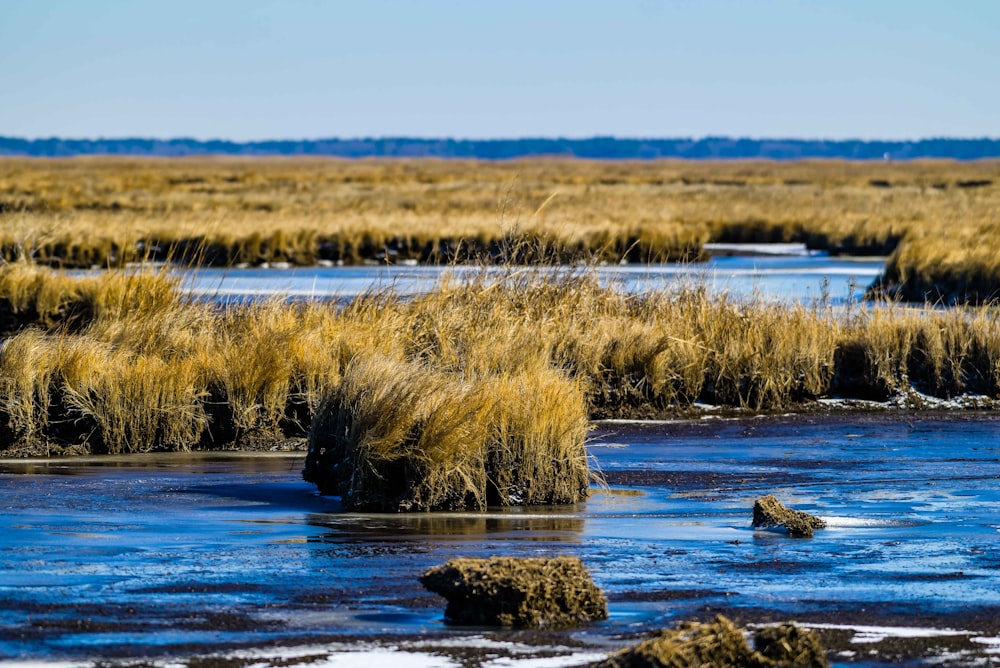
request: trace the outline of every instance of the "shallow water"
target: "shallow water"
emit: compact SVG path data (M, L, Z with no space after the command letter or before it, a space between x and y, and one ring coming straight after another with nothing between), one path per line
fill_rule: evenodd
M385 515L346 513L299 478L303 455L157 455L1 463L0 474L0 660L81 660L90 658L187 657L212 650L234 662L240 648L277 657L324 655L328 665L359 657L357 651L406 655L406 665L457 665L444 646L521 666L539 658L528 649L518 655L511 647L542 647L552 666L579 663L625 642L625 635L720 611L743 623L794 619L820 627L836 662L877 665L893 652L909 660L943 653L954 664L992 657L1000 644L1000 488L1000 422L990 414L911 415L826 418L767 418L648 424L603 424L589 449L610 485L579 506L486 512ZM577 555L610 599L611 619L583 630L540 639L525 634L451 630L442 623L443 601L423 590L416 579L425 569L451 558L494 555ZM828 520L830 526L808 540L750 528L753 498L766 493Z
M884 268L884 258L835 258L822 253L810 252L796 244L781 244L780 252L752 255L717 255L705 263L606 266L589 269L605 283L633 292L669 288L697 281L707 286L713 294L726 293L736 297L759 296L766 299L807 302L822 299L838 304L858 299ZM223 300L241 299L279 294L297 298L349 298L373 290L392 290L401 295L412 295L430 290L446 272L460 277L485 271L479 268L423 266L346 266L275 269L203 269L183 273L185 287L197 296ZM715 252L762 253L769 249L760 245L741 250L736 245L720 246ZM504 268L487 268L489 274L501 276L512 270ZM551 272L551 269L523 268L524 272ZM565 267L556 271L582 271Z

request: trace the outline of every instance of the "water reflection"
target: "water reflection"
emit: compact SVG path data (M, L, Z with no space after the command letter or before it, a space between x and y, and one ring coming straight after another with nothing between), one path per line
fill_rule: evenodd
M193 452L157 452L153 453L64 457L49 459L0 459L0 474L77 475L92 475L96 470L109 469L166 471L174 470L200 474L223 472L235 474L270 473L301 470L306 454L293 452L247 452L197 451Z
M585 523L581 506L550 506L481 513L436 513L363 515L343 514L315 514L307 517L307 524L331 530L314 538L316 542L339 542L358 539L370 540L397 539L402 537L427 539L460 537L483 538L488 537L509 540L576 542L584 532Z

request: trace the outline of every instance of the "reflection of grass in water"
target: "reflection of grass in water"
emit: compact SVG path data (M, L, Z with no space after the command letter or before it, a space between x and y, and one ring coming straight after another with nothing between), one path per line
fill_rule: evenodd
M285 436L304 435L322 405L324 422L341 427L377 461L394 462L414 447L433 459L451 463L446 471L478 504L503 502L505 493L544 504L553 491L537 492L528 481L551 469L552 444L583 442L587 417L660 415L689 408L696 400L759 410L786 410L831 395L882 399L913 387L941 398L972 391L996 398L1000 392L1000 330L995 309L906 309L890 305L841 312L825 305L793 306L710 297L700 286L630 296L604 287L585 271L555 276L520 271L444 281L427 295L401 299L386 290L365 295L344 306L269 302L223 308L185 301L165 274L111 272L81 279L17 263L0 268L0 328L13 333L0 347L0 431L8 454L48 451L48 446L78 445L85 452L140 452L148 450L269 446ZM511 457L530 451L536 454L514 467ZM579 488L576 474L565 474L567 489ZM428 478L428 499L436 487Z
M417 513L367 518L340 519L332 525L327 517L320 515L310 517L309 523L319 526L331 526L336 529L321 540L337 542L358 537L368 540L382 536L396 537L401 536L484 536L490 534L508 534L523 535L525 540L574 540L584 530L584 519L577 515L566 515L565 506L542 507L535 509L526 517L517 514L483 513L468 514L458 513Z
M706 241L801 242L838 252L887 255L900 245L889 266L890 288L901 287L906 298L984 298L1000 289L995 213L1000 199L1000 163L928 161L892 163L825 161L799 162L599 162L545 159L512 162L199 159L156 161L116 158L64 160L0 159L0 255L8 259L27 254L43 263L82 267L114 265L138 259L174 257L209 264L340 261L475 261L487 258L500 261L543 262L585 259L647 261L697 257Z

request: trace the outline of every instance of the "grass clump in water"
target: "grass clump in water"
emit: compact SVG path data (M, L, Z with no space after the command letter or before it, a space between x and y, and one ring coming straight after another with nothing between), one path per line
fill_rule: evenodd
M349 363L339 384L325 395L313 419L304 478L317 484L321 492L341 496L346 507L354 509L392 511L486 508L488 504L511 505L572 503L585 499L590 483L584 441L588 426L585 401L577 385L553 369L543 369L534 374L492 375L467 380L460 374L435 370L423 363L366 355L357 357Z
M826 528L826 522L822 519L801 511L794 510L786 507L773 495L769 494L755 500L753 510L753 518L752 527L757 528L784 527L787 533L794 537L812 537L816 529Z
M635 646L624 650L595 665L594 668L700 668L706 666L717 668L825 668L829 666L816 632L803 630L792 624L764 628L756 633L754 639L755 650L750 647L743 632L724 616L718 615L712 623L685 622L672 629L661 631L658 635Z
M454 559L441 566L430 569L421 578L422 584L429 590L446 598L448 603L444 617L449 624L480 626L501 626L521 628L566 628L608 618L607 602L580 560L572 557L534 558L493 557L488 559Z

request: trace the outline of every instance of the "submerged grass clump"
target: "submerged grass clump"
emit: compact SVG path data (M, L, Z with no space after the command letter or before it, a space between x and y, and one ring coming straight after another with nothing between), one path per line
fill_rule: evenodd
M580 560L574 557L532 558L493 557L488 559L455 559L426 571L420 581L429 590L448 599L445 618L449 624L475 626L500 626L520 628L568 628L608 618L607 601Z
M829 666L824 650L816 632L800 628L791 623L760 629L753 636L753 647L749 646L743 631L722 615L718 615L711 623L686 622L662 631L658 635L635 646L621 651L596 664L594 668L660 668L712 666L718 668L825 668Z
M804 512L788 508L781 503L774 495L769 494L758 498L754 501L752 527L759 528L781 527L785 529L787 534L798 538L812 537L815 530L825 528L827 523L822 519Z

